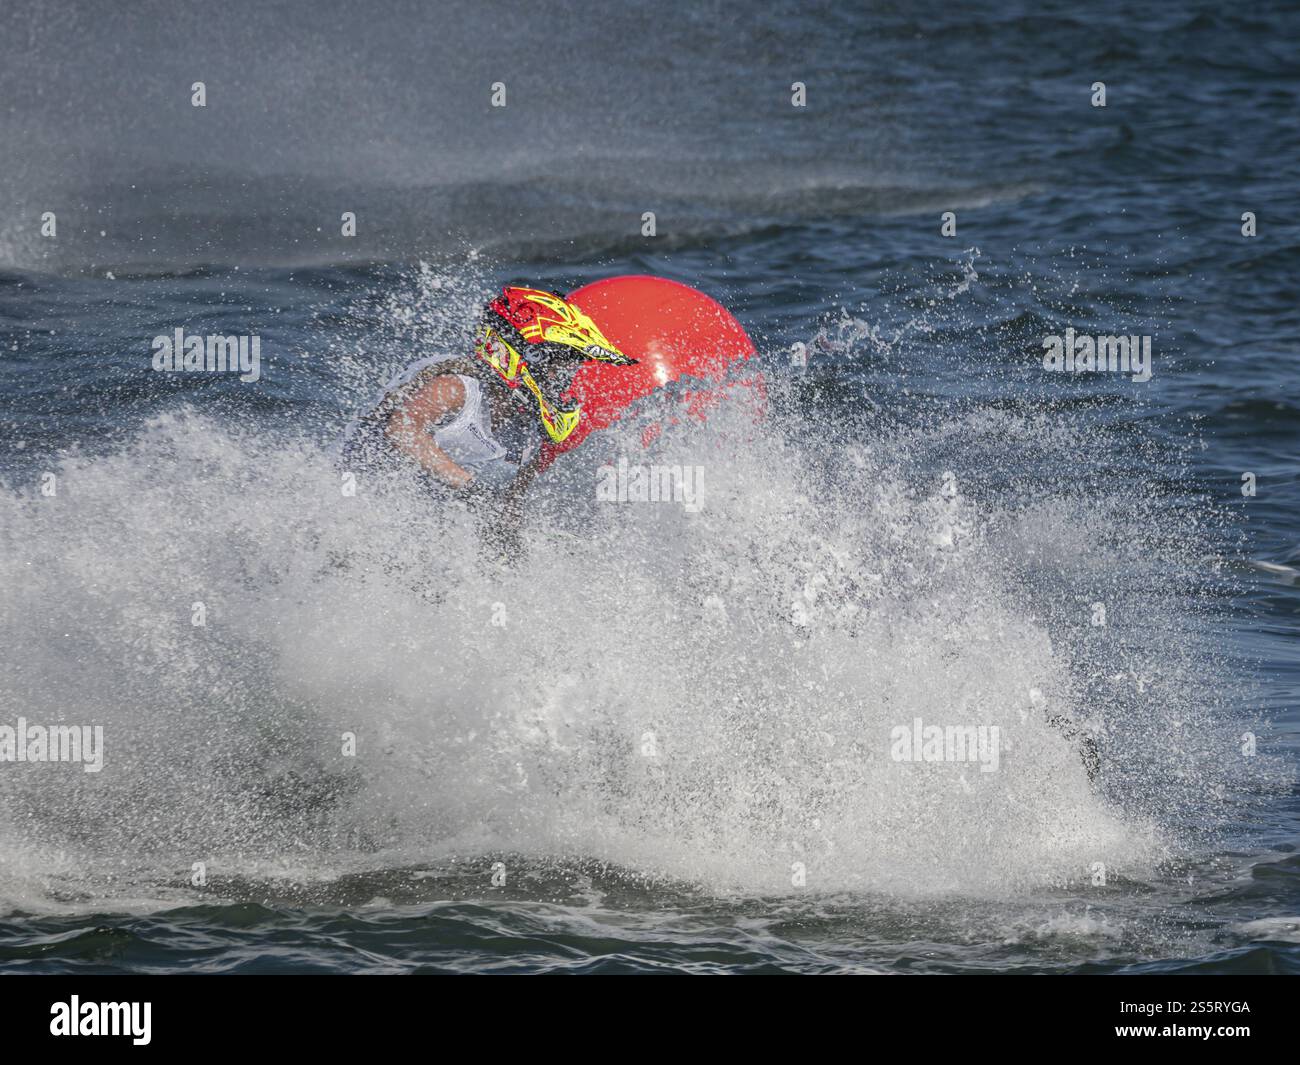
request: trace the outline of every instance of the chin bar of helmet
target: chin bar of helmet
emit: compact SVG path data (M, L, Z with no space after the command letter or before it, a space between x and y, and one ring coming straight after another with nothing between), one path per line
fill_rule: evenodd
M516 388L522 382L538 403L540 417L550 439L557 443L563 442L580 423L580 407L565 409L556 407L547 400L522 357L503 337L489 326L485 326L475 339L475 353L492 367L509 387ZM510 354L508 364L503 362L496 349L498 345Z

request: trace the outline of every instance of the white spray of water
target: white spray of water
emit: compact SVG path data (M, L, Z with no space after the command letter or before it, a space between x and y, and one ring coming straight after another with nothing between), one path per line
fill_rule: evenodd
M910 481L893 460L905 441L865 441L830 462L724 411L708 427L670 426L649 454L632 423L557 465L526 530L527 554L508 568L484 560L471 515L459 508L434 512L423 498L341 493L339 477L312 441L268 437L185 410L158 420L117 453L67 462L56 498L6 491L0 640L8 651L3 718L105 725L106 770L93 776L62 766L5 766L5 896L33 907L33 892L111 894L124 878L138 892L183 885L193 862L206 862L213 877L283 860L319 875L360 866L487 852L593 857L722 889L786 892L801 875L811 890L1003 893L1088 877L1095 867L1143 876L1166 850L1149 810L1126 813L1090 787L1079 753L1049 716L1088 717L1070 655L1031 614L1007 553L1014 526L1082 520L1084 513L984 514L963 497L955 477ZM596 467L612 456L703 468L702 506L596 502ZM919 719L931 724L998 726L1003 743L996 773L977 765L893 760L890 731ZM357 755L344 756L345 733L356 735Z
M40 910L78 904L151 905L182 897L197 862L215 881L280 874L305 879L484 855L593 859L721 891L1005 895L1104 877L1146 877L1179 848L1187 827L1225 818L1243 777L1218 662L1177 586L1206 553L1208 532L1144 491L1103 488L1086 467L1093 441L1068 419L990 411L939 416L911 429L801 408L784 381L772 381L770 417L755 426L744 403L723 405L706 426L666 418L662 397L560 461L538 485L521 556L506 566L481 550L473 513L365 480L349 496L320 441L185 409L157 419L112 452L64 460L52 498L17 480L0 492L0 641L8 660L0 685L0 721L104 725L105 771L87 775L68 765L0 765L0 906ZM420 269L417 301L395 294L379 310L402 349L444 341L481 300L479 280ZM617 460L701 469L700 504L598 502L599 467ZM972 762L896 761L893 732L917 723L998 729L996 772ZM842 355L880 331L846 318L829 349ZM1082 470L1057 489L1027 487L1036 467L1064 470L1063 455ZM1089 783L1082 737L1100 745L1103 781ZM348 377L358 397L373 389L374 366ZM664 431L643 451L643 428L656 421ZM1095 626L1096 600L1110 609L1108 627Z

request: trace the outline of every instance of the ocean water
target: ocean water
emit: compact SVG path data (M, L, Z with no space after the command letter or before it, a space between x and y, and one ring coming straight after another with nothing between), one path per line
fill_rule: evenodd
M257 4L6 4L0 56L0 722L103 726L103 768L0 761L0 972L791 972L1294 973L1300 970L1300 644L1298 91L1300 15L1288 4L627 4ZM755 340L769 396L761 424L727 402L704 424L671 421L669 394L561 460L537 487L516 566L495 565L477 546L472 515L400 493L344 495L328 449L345 423L405 361L456 343L493 286L517 279L562 289L623 273L657 273L703 289L732 309ZM151 339L176 330L260 336L260 377L153 372ZM701 468L702 506L598 504L598 468L618 458ZM1043 339L1065 333L1151 337L1151 377L1045 371ZM916 722L998 727L998 767L895 760L890 730Z

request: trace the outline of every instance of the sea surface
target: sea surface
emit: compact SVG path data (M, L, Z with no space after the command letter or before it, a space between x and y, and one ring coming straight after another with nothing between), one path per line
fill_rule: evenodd
M1300 973L1300 198L1300 12L1290 3L564 3L8 3L0 14L0 724L103 726L103 766L0 761L0 972ZM520 557L506 567L479 548L473 514L400 491L345 493L330 450L344 424L408 360L457 346L493 288L515 281L561 289L628 272L658 274L697 287L727 305L754 338L768 399L757 425L734 388L705 424L679 418L673 389L565 457L537 484ZM702 506L598 503L599 468L618 459L702 469ZM259 337L258 377L153 370L153 338L176 331ZM1045 369L1045 337L1149 336L1152 375ZM916 724L998 728L999 764L900 760L895 730Z

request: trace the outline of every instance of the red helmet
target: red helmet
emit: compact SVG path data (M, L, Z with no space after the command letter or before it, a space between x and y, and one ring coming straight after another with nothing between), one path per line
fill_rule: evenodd
M522 382L538 401L540 417L548 434L556 443L563 441L579 423L580 407L565 409L556 405L545 394L528 364L535 363L539 376L557 360L574 361L589 359L625 366L637 362L614 347L586 314L557 294L536 289L511 286L489 304L475 338L475 354L489 364L512 389Z

